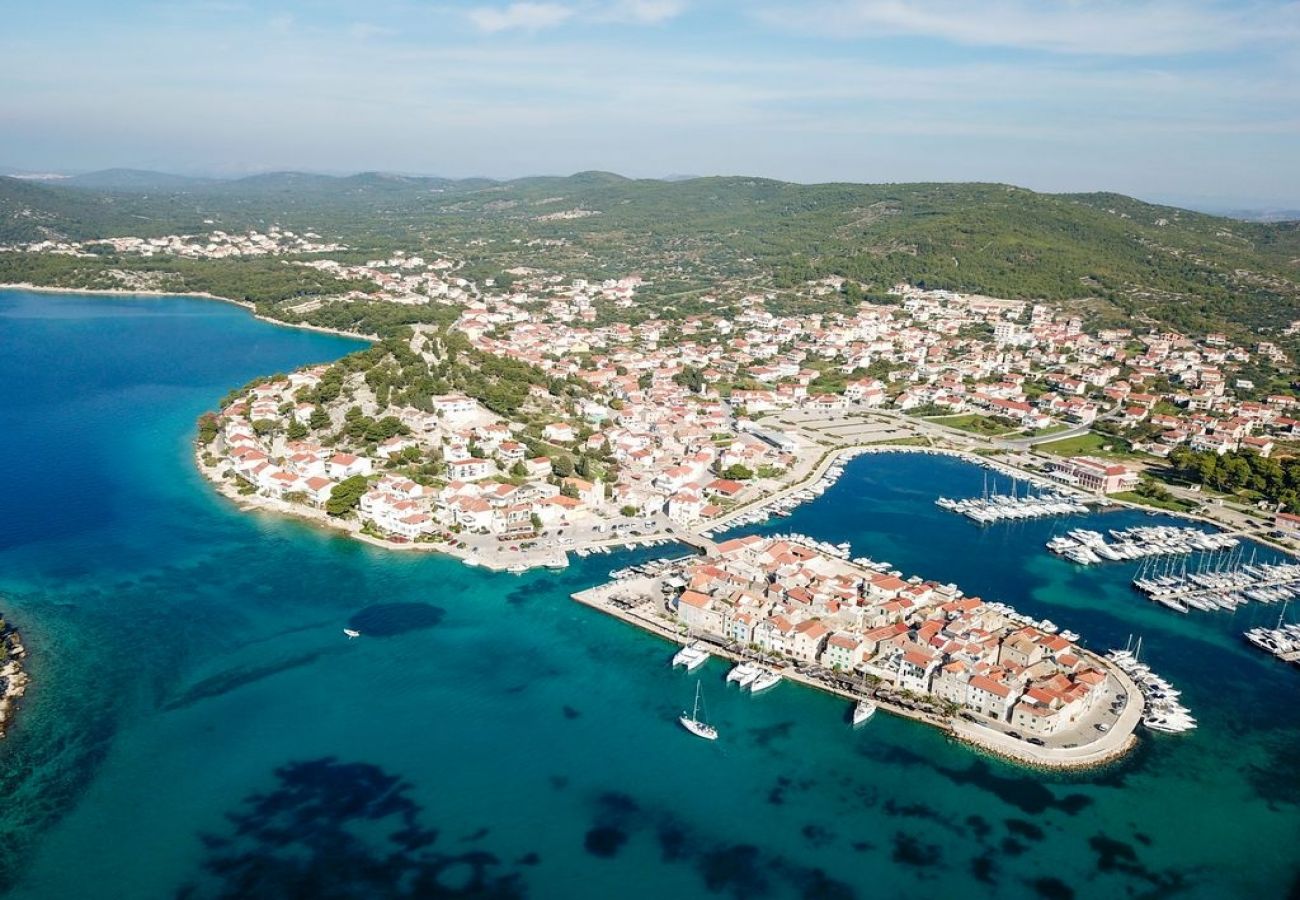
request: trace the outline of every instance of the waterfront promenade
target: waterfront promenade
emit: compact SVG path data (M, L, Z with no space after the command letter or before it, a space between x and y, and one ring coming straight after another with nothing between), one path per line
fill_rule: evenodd
M619 580L570 595L574 600L675 643L702 642L712 655L734 662L759 659L787 680L855 702L867 696L884 711L942 729L955 739L992 754L1021 764L1051 769L1084 769L1102 765L1122 757L1137 744L1136 730L1144 709L1142 694L1127 674L1103 657L1088 652L1088 659L1108 674L1110 687L1106 696L1124 696L1123 707L1105 732L1095 730L1096 714L1089 715L1047 745L1040 746L1012 736L1006 723L950 717L929 712L902 698L894 696L888 685L856 686L848 676L832 681L807 674L785 661L723 645L710 635L688 633L681 624L668 616L661 580L649 576Z

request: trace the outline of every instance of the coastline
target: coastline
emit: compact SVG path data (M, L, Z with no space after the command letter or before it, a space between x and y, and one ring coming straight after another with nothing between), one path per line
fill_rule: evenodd
M26 650L18 630L0 616L0 652L4 653L0 666L0 681L3 685L0 691L0 740L5 737L20 706L19 702L26 692L30 679L23 666L26 656Z
M241 307L250 312L256 320L281 327L306 330L364 341L373 342L380 340L377 335L370 335L306 323L291 323L261 315L256 310L256 304L250 301L239 300L206 292L192 291L161 291L141 289L109 289L69 288L37 285L29 283L0 283L0 290L20 290L38 293L67 294L82 294L102 296L133 296L147 298L184 297L216 301Z
M1040 473L972 451L951 447L883 443L848 445L828 450L805 478L776 492L730 511L715 521L698 523L686 528L679 534L650 536L695 545L707 540L703 533L725 528L732 520L759 513L773 504L818 482L836 461L846 461L860 454L893 452L949 456L986 468L1000 468L1032 479L1042 478ZM172 291L72 288L37 285L29 283L2 283L0 288L59 294L85 294L106 296L191 297L236 305L250 312L255 319L275 326L300 329L363 341L379 341L377 336L303 323L289 323L258 314L254 303L199 291ZM360 532L360 526L349 527L349 523L313 515L315 511L255 495L246 496L222 489L222 493L246 509L259 508L328 526L377 547L393 550L420 550L446 553L464 561L469 554L442 544L400 544L378 539ZM1167 510L1128 501L1105 498L1112 505L1203 523L1226 533L1261 543L1294 558L1300 559L1300 551L1207 517L1183 511ZM200 447L195 460L204 475L221 489L222 481L202 465ZM479 559L476 564L502 571L510 567ZM628 543L619 539L582 545L590 547ZM528 567L542 566L545 562L533 561ZM1082 497L1095 498L1085 492L1078 492Z
M1110 731L1086 747L1070 749L1044 748L1011 739L970 722L936 715L909 707L892 698L888 689L877 686L867 691L856 691L803 674L791 666L764 661L785 680L853 702L867 697L888 713L937 728L954 740L1017 765L1060 771L1073 771L1097 768L1117 761L1137 746L1138 738L1132 729ZM612 603L615 594L635 595L639 587L648 587L651 579L613 582L570 594L573 600L678 645L693 642L707 644L709 654L734 662L757 659L734 651L716 643L706 635L686 635L665 618L639 612L645 605L655 606L653 595L647 603L626 607ZM1137 699L1140 693L1129 677L1103 657L1090 654L1097 663L1120 681L1129 697ZM1124 715L1134 729L1141 714L1142 703L1128 703Z

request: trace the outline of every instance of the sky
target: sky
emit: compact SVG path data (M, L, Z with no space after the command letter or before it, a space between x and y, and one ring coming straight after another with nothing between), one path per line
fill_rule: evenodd
M1300 208L1300 0L463 0L270 0L41 0L0 9L0 164L34 171L83 171L117 166L224 176L283 169L344 173L374 170L449 176L511 177L602 169L635 177L740 173L802 182L999 181L1047 191L1112 190L1148 199L1204 206Z

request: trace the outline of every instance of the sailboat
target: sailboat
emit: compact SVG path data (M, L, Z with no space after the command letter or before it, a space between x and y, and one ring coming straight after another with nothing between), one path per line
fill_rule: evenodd
M682 726L693 734L707 740L716 740L718 736L717 730L703 721L699 715L701 703L701 683L697 680L694 708L689 717L684 710L678 721Z

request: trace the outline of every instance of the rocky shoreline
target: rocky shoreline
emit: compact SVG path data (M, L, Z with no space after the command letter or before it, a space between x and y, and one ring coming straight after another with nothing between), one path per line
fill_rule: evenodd
M0 738L4 738L19 706L19 701L25 694L30 679L23 667L26 657L26 650L18 630L4 618L0 616Z

